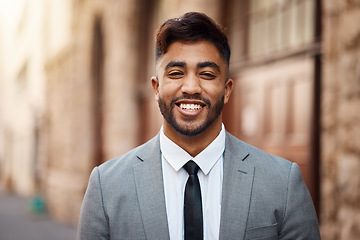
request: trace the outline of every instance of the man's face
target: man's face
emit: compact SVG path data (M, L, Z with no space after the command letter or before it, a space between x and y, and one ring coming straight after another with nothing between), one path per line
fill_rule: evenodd
M203 132L214 124L221 124L222 121L221 114L224 103L227 103L232 89L232 79L227 80L228 68L226 63L215 46L211 43L206 41L200 41L192 43L175 42L170 45L166 54L159 58L156 67L157 77L152 79L152 83L161 112L165 120L164 125L168 124L172 129L181 134L187 136L195 136Z

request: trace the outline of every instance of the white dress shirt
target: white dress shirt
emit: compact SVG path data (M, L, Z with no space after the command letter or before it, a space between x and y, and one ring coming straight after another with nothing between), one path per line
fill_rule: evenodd
M162 127L160 131L160 147L162 155L162 162L166 207L170 238L172 240L180 240L184 239L183 208L185 186L188 176L187 172L182 168L184 164L192 159L200 168L198 175L201 188L203 213L204 235L204 240L210 240L219 239L220 218L221 208L222 183L223 177L223 154L225 147L225 130L222 124L222 129L217 137L211 144L195 157L191 157L186 151L181 148L168 138L165 135Z

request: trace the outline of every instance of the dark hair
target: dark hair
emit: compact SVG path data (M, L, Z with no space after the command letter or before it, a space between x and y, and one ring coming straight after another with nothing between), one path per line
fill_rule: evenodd
M207 41L213 44L218 50L228 65L230 60L230 49L227 38L224 28L217 24L209 17L205 13L192 12L188 12L181 17L177 18L170 19L164 22L159 28L156 33L156 60L167 52L169 46L174 42L178 41L186 43L190 42L201 41L199 40Z

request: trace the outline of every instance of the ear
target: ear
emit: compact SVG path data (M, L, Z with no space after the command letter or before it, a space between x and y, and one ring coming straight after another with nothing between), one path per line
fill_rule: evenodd
M159 96L159 81L157 77L153 76L151 79L151 83L153 90L155 94L155 99L157 102L159 98L158 94Z
M225 105L229 100L232 92L233 86L233 80L229 78L225 84L225 88L224 101Z

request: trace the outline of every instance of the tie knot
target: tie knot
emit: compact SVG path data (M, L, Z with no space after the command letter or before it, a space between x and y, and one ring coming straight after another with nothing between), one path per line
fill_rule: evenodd
M199 166L193 161L191 160L187 162L183 167L188 173L190 175L196 175L199 169Z

